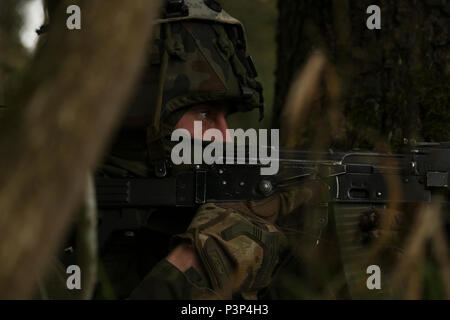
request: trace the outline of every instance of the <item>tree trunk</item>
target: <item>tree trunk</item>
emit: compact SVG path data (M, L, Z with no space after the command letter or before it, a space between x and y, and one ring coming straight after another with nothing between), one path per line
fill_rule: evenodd
M337 69L342 89L340 104L345 121L340 124L344 133L344 138L338 141L334 140L331 146L346 148L371 148L378 143L390 144L395 149L401 145L405 138L430 141L450 140L449 74L450 68L449 18L450 10L447 1L373 0L303 0L279 0L278 61L275 107L279 116L285 103L290 84L296 73L304 64L312 51L319 48L324 50L330 61ZM323 110L326 99L322 99L309 116L306 131L298 146L309 147L316 134L316 128L327 130L322 121ZM370 15L365 12L371 4L377 4L381 9L381 30L368 30L366 22ZM275 128L280 126L280 117L274 123Z
M80 6L82 15L82 30L67 31L65 10L61 10L54 19L45 43L38 51L11 106L0 122L0 240L0 298L26 298L32 293L37 281L44 274L50 258L55 252L79 204L88 173L93 170L102 153L114 127L118 122L129 94L143 64L154 19L158 12L159 1L136 0L132 1L113 0L107 1L61 1L62 9L73 3Z
M376 149L381 146L399 150L404 143L404 139L415 139L419 141L450 141L449 74L450 70L449 21L450 8L447 1L417 0L313 0L279 0L278 55L275 107L279 116L274 123L274 127L280 127L282 136L289 137L288 141L295 137L295 146L303 148L340 149L348 150L352 148ZM357 208L355 212L342 210L334 215L330 213L327 231L331 234L324 237L322 248L330 246L325 255L312 256L300 251L298 262L304 269L297 267L291 272L299 275L298 287L305 288L311 282L310 287L319 289L301 296L307 298L323 290L325 297L354 295L355 284L348 280L355 274L349 266L365 261L349 257L357 251L348 251L356 241L352 238L358 232L357 227L346 234L336 226L350 224L358 219L361 209ZM374 3L381 8L381 30L369 30L365 24L370 15L366 13L367 8ZM411 292L403 287L400 297L408 297ZM339 264L345 269L346 279L342 280ZM425 260L418 260L415 255L414 263L423 266ZM371 294L364 285L362 297ZM311 53L321 50L326 55L316 54L310 59ZM388 280L382 284L384 289L389 289L390 284ZM390 258L380 254L380 263ZM302 214L306 217L312 215L309 211ZM384 277L387 271L381 263ZM285 282L294 284L294 278ZM346 219L354 214L355 220ZM411 218L413 211L406 214ZM298 70L305 70L298 76ZM405 227L405 232L413 229Z

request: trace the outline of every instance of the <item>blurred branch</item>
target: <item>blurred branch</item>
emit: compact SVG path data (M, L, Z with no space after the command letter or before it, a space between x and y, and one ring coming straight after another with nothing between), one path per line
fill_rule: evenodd
M427 245L431 243L432 253L437 259L438 264L440 268L439 272L443 282L445 299L450 299L450 270L448 256L448 247L442 223L442 207L438 202L427 205L424 205L420 212L410 235L403 255L397 265L393 274L395 275L392 281L392 287L398 291L402 288L404 289L406 282L405 299L422 299L423 279L422 268L426 258Z
M28 298L45 271L50 258L58 248L59 243L73 218L82 195L88 173L93 170L106 144L124 109L124 105L143 63L152 25L158 11L159 1L137 0L126 2L120 0L100 1L69 1L79 5L82 11L82 31L67 31L65 10L61 10L52 23L46 44L40 48L26 75L20 91L15 97L13 107L5 114L0 123L0 204L0 299ZM60 5L69 5L65 0Z
M327 62L325 55L321 52L317 50L309 59L302 71L297 75L290 88L286 105L281 116L282 120L282 127L284 130L282 137L282 144L288 147L294 147L296 143L296 138L301 135L298 133L298 129L302 130L303 126L302 126L306 121L306 114L310 109L314 100L318 98L319 90L319 82L323 71L326 66Z
M316 149L321 149L329 147L330 143L342 139L344 120L341 105L339 101L341 93L340 83L339 78L334 67L328 60L324 52L317 50L310 56L302 69L295 77L289 90L285 106L280 117L282 132L282 145L291 148L301 146L305 138L309 131L313 131L312 146ZM315 130L310 129L311 122L315 124ZM327 127L327 131L322 129Z
M82 285L82 289L80 292L80 299L92 299L97 281L98 266L97 225L97 207L95 195L94 180L92 176L89 176L85 194L85 200L80 212L78 220L78 225L76 237L76 245L77 249L80 254L78 258L80 268L83 270Z

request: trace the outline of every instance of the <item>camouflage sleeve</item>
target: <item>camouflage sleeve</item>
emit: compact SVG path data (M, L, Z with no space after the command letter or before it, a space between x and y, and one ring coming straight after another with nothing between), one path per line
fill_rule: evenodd
M274 225L252 213L244 204L237 203L224 206L217 204L208 204L201 207L185 234L179 235L178 239L187 240L194 246L210 282L210 286L221 299L241 298L248 299L257 299L258 292L269 285L281 257L287 248L287 239Z
M176 238L189 242L194 246L210 282L210 287L222 298L257 299L259 294L270 285L274 276L288 252L288 240L282 231L277 227L276 223L279 217L286 216L302 205L313 202L314 194L323 189L322 185L317 186L315 182L286 189L260 201L251 201L231 203L212 203L201 206L186 232Z
M228 299L235 298L256 299L258 291L268 286L275 268L279 261L279 256L287 247L286 238L276 227L262 219L245 214L231 207L225 208L221 207L216 204L208 204L199 208L197 213L186 232L175 237L173 247L182 241L187 241L193 245L204 269L206 277L201 274L193 268L183 272L178 269L165 259L161 260L133 292L129 299Z
M257 299L260 291L268 287L288 248L288 242L285 236L275 224L278 217L289 213L312 198L312 190L307 187L301 187L278 193L262 201L254 201L230 203L209 203L200 207L187 230L187 231L174 237L173 246L177 245L181 242L188 242L193 246L198 256L204 271L206 278L192 268L183 273L166 260L161 261L150 273L129 298L137 299Z
M209 288L208 281L192 267L184 272L182 272L165 259L159 262L139 285L131 294L129 299L134 300L176 300L199 299L219 299L220 297Z

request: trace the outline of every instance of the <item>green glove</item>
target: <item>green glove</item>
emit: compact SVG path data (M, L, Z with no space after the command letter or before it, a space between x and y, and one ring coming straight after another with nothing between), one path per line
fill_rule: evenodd
M312 189L308 187L291 188L281 193L277 193L266 199L259 201L213 204L212 203L201 206L186 232L175 237L179 240L187 241L193 245L202 263L204 270L210 281L211 288L223 298L229 299L238 294L245 299L256 299L259 291L269 286L274 273L288 249L288 242L286 237L274 224L279 215L286 215L312 199L313 193Z

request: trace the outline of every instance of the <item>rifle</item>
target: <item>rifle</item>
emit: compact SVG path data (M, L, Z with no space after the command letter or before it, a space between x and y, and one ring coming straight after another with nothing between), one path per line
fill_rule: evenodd
M328 197L316 209L309 223L317 245L328 222L330 210L334 212L338 223L351 227L358 225L361 212L386 209L391 203L406 204L430 203L434 201L449 203L450 142L444 143L423 143L411 146L407 152L397 154L354 151L348 152L310 152L295 150L279 150L279 173L272 176L260 176L261 164L235 164L189 165L171 174L169 164L155 168L155 178L96 178L96 186L98 206L101 209L116 209L174 207L194 207L207 203L233 202L263 199L278 191L310 181L319 180L328 185ZM118 226L122 226L125 220L131 227L133 219L121 219L106 234Z
M190 165L172 175L164 166L162 177L151 178L96 178L96 188L99 208L164 207L192 207L211 202L231 202L263 199L285 188L311 180L323 180L329 187L329 196L328 203L375 205L385 204L391 201L403 203L430 202L438 195L442 195L445 202L449 202L450 142L445 143L424 143L413 146L407 152L396 154L353 151L349 152L331 152L317 153L294 150L279 150L279 173L272 176L260 176L260 164L232 164ZM400 181L401 197L391 198L389 181Z
M318 153L293 150L279 150L279 172L272 176L260 176L261 164L229 164L191 165L172 172L168 163L155 168L155 178L97 178L96 183L98 205L100 209L152 208L157 207L194 207L211 202L231 202L263 199L285 188L294 187L309 181L323 181L328 187L328 196L323 203L307 213L311 217L309 229L315 244L319 244L323 230L327 226L330 212L332 212L338 237L341 244L341 257L347 282L350 287L364 286L366 263L363 258L366 250L362 243L354 240L355 231L360 225L361 213L369 211L373 212L385 210L393 203L399 206L410 204L430 203L436 201L440 202L443 206L448 206L450 191L450 143L423 143L411 146L403 153L381 153L356 151L344 152L326 152ZM123 228L123 221L132 219L125 218L110 229L107 234L119 225Z

